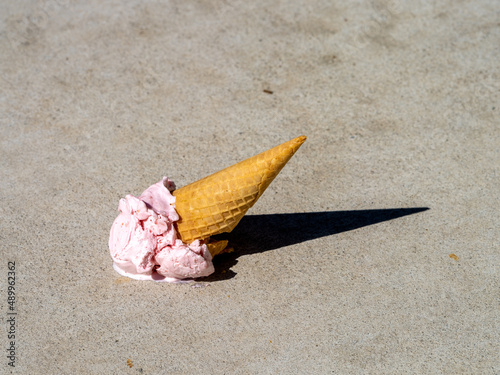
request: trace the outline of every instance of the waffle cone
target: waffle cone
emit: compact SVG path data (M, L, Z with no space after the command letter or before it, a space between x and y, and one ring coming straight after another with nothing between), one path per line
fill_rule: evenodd
M210 241L207 245L208 249L212 256L213 257L223 252L228 252L227 246L228 242L227 240L220 240L218 241Z
M280 171L306 139L305 135L301 136L252 157L174 191L173 194L176 198L175 208L181 219L175 223L179 237L186 243L190 243L196 239L205 240L213 235L225 232L231 232L248 210L258 199ZM223 251L218 248L217 253Z

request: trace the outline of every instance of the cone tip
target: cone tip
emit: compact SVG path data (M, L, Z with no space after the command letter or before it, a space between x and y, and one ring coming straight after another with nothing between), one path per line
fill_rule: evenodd
M295 140L297 143L301 143L302 144L307 138L307 136L303 135L300 136L295 138Z
M293 145L294 152L304 143L307 138L305 135L301 135L301 136L295 138L287 143Z

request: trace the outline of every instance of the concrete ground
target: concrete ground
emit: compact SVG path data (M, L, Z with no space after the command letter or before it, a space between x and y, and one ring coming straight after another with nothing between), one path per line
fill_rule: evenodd
M0 374L500 374L500 235L500 3L496 0L458 1L406 1L400 0L346 1L80 1L64 0L0 1L0 295L1 345ZM236 252L216 258L216 274L194 283L179 285L135 281L119 276L112 268L107 242L120 197L137 194L166 175L181 186L302 134L309 138L231 236Z

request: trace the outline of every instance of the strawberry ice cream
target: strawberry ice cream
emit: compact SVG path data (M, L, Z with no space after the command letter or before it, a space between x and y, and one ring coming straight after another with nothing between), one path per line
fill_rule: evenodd
M196 240L189 244L183 243L178 237L173 223L178 221L179 217L175 209L175 197L170 193L176 189L174 183L165 176L163 180L151 186L143 192L139 198L129 195L119 201L119 215L115 220L111 229L109 243L110 252L114 262L114 269L122 275L140 280L147 280L175 282L184 279L208 276L214 272L211 255L207 247L203 242Z

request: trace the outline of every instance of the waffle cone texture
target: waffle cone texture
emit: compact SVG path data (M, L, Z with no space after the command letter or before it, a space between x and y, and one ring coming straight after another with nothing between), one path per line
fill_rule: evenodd
M305 135L301 136L252 157L174 191L173 194L176 198L175 208L180 218L176 223L177 232L183 242L190 243L196 239L207 240L210 236L225 232L231 232L245 214L255 203L269 185L306 139Z

